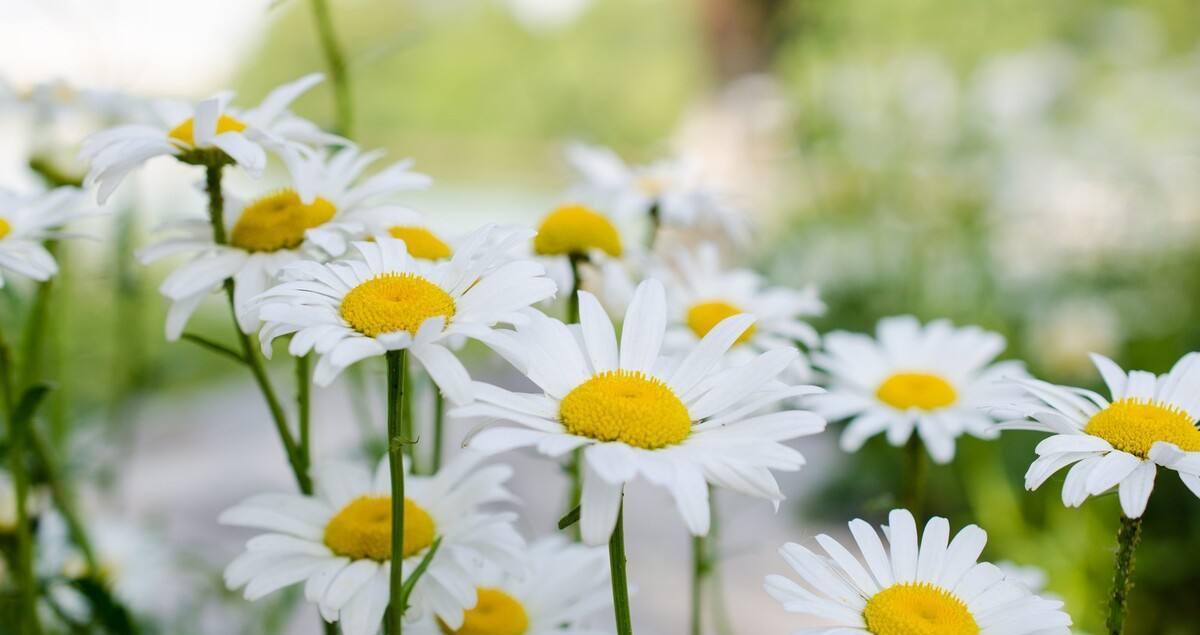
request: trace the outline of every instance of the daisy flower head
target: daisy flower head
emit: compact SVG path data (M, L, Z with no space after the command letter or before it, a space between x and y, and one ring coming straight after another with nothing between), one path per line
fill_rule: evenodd
M38 281L46 281L58 272L58 266L53 256L44 246L45 240L69 236L59 231L62 225L81 217L93 214L94 210L87 209L82 193L74 187L62 187L43 193L28 195L22 195L0 188L0 288L4 285L4 273L13 273Z
M560 536L537 540L524 551L521 572L506 571L495 567L481 567L475 577L477 603L467 611L461 624L456 628L434 619L424 619L412 630L415 635L602 635L605 631L589 627L588 620L611 604L607 555L604 549L571 543Z
M985 410L999 397L1014 392L999 381L1004 378L1025 376L1022 364L1012 361L992 363L1005 347L1005 337L973 326L956 327L946 320L937 320L924 325L911 316L883 318L877 325L877 337L837 331L824 336L823 350L813 355L813 364L829 375L829 393L811 398L811 406L831 420L851 419L839 441L844 451L856 452L867 439L882 432L893 446L905 445L915 431L935 462L944 464L954 459L956 438L965 433L984 439L996 437L995 421Z
M801 318L823 314L825 307L813 285L800 290L779 287L768 287L760 274L748 269L722 269L719 249L715 243L705 242L692 249L679 252L665 269L669 306L672 313L672 324L667 333L668 347L684 351L693 346L721 321L730 316L745 313L755 316L756 322L743 333L730 351L730 361L735 364L747 361L755 355L773 349L803 345L811 349L819 344L820 339L816 330ZM811 370L805 355L800 354L792 367L793 376L800 381L810 380Z
M84 140L80 157L91 163L85 186L98 185L98 201L104 203L129 173L150 159L160 156L173 156L186 163L202 165L237 164L253 175L261 174L266 164L266 150L276 151L290 144L320 145L346 145L346 140L320 130L316 125L289 112L287 107L303 93L322 80L321 74L311 74L275 89L257 107L244 110L230 107L233 92L224 92L193 105L170 101L157 104L157 122L152 124L125 124L99 132Z
M173 255L190 254L191 259L166 277L159 290L172 304L166 323L166 339L177 340L191 315L209 295L220 290L225 280L231 278L235 285L235 306L241 329L248 334L258 327L258 321L250 307L251 300L270 286L283 266L301 259L324 261L344 255L351 239L362 234L365 226L359 217L398 194L427 186L431 181L428 176L411 171L411 161L401 161L367 178L362 173L381 156L380 152L361 153L348 147L330 156L321 153L291 149L286 152L292 163L288 185L245 198L226 191L222 237L218 243L208 219L188 219L171 225L172 236L139 252L139 258L145 265Z
M751 315L734 315L715 327L682 360L661 357L667 314L664 288L657 279L641 282L627 311L619 345L612 322L591 293L579 292L581 322L577 330L542 314L517 327L515 338L524 354L520 369L543 391L538 394L516 393L476 381L476 404L456 409L455 415L499 419L521 427L488 427L471 438L470 446L492 453L528 446L556 458L581 448L583 477L581 532L585 542L596 545L608 540L617 520L624 485L640 477L670 491L691 533L707 535L710 517L707 482L778 503L783 498L771 470L796 471L805 463L802 455L781 442L822 431L826 422L811 412L790 409L766 414L759 412L785 399L821 391L817 387L788 385L777 379L796 358L795 348L779 349L761 354L746 364L730 368L723 365L726 352L753 322Z
M810 635L1070 635L1071 618L1062 610L1062 602L1039 597L1019 583L1007 578L998 566L977 560L986 542L986 532L971 524L950 538L947 519L933 517L920 535L912 514L900 508L889 513L889 525L883 528L888 544L887 549L873 527L859 518L848 524L861 555L861 559L836 540L824 534L816 537L824 555L792 542L780 549L783 557L804 582L804 586L780 574L766 577L765 590L789 611L826 620L829 626L807 628L800 632Z
M1063 504L1074 508L1089 498L1116 487L1124 516L1137 519L1143 514L1152 491L1158 467L1174 470L1193 493L1200 497L1200 430L1196 429L1200 411L1200 353L1190 353L1179 360L1169 372L1160 376L1144 371L1123 371L1114 361L1093 353L1092 359L1110 392L1111 401L1092 391L1050 384L1036 379L1014 380L1029 399L997 408L1002 411L1015 411L1021 418L1000 424L1003 429L1023 429L1052 433L1035 448L1038 456L1024 476L1027 490L1037 489L1052 475L1070 465L1062 490Z
M251 602L285 587L303 582L306 600L316 604L327 622L338 621L345 635L374 635L378 630L389 601L389 570L392 556L391 491L387 458L383 459L373 475L356 464L333 462L318 466L316 495L266 494L253 497L221 514L221 523L267 531L247 541L245 549L225 570L225 581L230 589L240 589ZM409 598L408 618L417 619L426 614L456 629L463 624L464 612L477 604L474 571L480 564L508 569L519 568L525 543L513 527L515 513L487 511L483 506L516 500L504 485L513 472L507 465L480 466L481 455L466 451L430 477L406 475L402 552L404 575L408 577L438 540L438 547Z
M470 242L471 234L453 233L443 231L419 212L396 205L378 206L354 218L365 226L364 239L369 240L389 237L403 241L410 256L416 259L436 262L450 259L457 251ZM535 232L527 227L514 225L497 225L489 235L485 246L477 250L478 255L488 255L494 266L498 266L528 256L527 247ZM496 252L503 254L503 258L490 258Z
M495 261L506 257L504 253L483 251L496 227L488 226L475 231L449 260L433 262L410 257L404 242L390 237L352 243L360 258L349 258L326 264L310 261L297 261L280 272L285 281L265 291L253 304L264 324L260 332L264 354L269 354L272 339L293 334L288 351L298 357L314 351L320 356L314 374L315 383L327 386L344 368L363 359L395 350L408 350L452 402L463 403L471 400L471 379L460 361L445 347L449 341L464 337L490 342L497 323L515 324L525 321L531 304L552 296L556 289L540 264L521 259L493 267Z

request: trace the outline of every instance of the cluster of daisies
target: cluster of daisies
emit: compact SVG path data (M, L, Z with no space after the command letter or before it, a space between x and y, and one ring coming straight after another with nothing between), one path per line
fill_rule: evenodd
M1062 499L1069 507L1116 488L1126 519L1143 515L1158 467L1173 469L1200 496L1200 355L1187 355L1167 375L1123 371L1105 357L1094 360L1113 397L1035 380L1015 361L998 361L1006 340L984 329L904 316L881 320L874 336L836 331L821 336L807 321L825 311L816 289L773 286L757 273L725 263L750 236L744 214L694 168L678 160L631 167L610 151L576 144L567 154L581 179L533 228L495 223L453 234L400 203L406 193L432 183L407 160L381 166L384 158L289 112L289 104L320 79L311 75L273 91L257 108L236 109L228 93L191 105L163 105L161 122L117 126L88 138L81 152L91 165L84 183L104 202L127 176L157 156L203 168L209 216L179 220L163 240L140 251L142 261L186 257L159 288L169 303L166 338L181 338L193 313L214 294L227 294L238 334L262 345L230 353L244 361L272 354L279 339L296 360L316 359L310 381L327 386L347 369L381 357L422 373L449 403L446 416L479 424L460 452L434 470L417 470L404 438L394 437L379 465L324 461L309 464L285 425L281 427L300 491L256 495L221 514L220 522L257 531L225 571L225 583L252 601L293 585L346 635L373 635L386 619L414 633L473 635L593 634L614 632L603 609L615 608L618 632L629 633L622 527L624 490L646 482L669 493L685 526L696 537L709 534L714 486L778 504L784 499L775 473L800 470L806 459L789 443L844 420L840 447L852 453L877 434L947 464L962 434L993 440L1005 428L1048 432L1025 479L1031 490L1068 465ZM979 560L987 534L973 525L951 536L948 520L934 517L919 531L915 511L896 509L881 535L863 519L848 525L858 555L828 535L814 538L821 552L790 543L780 552L803 582L770 575L765 589L787 609L819 620L803 633L888 635L1067 634L1071 623L1060 601L1041 597L1001 567ZM557 536L527 540L515 527L514 496L505 486L513 471L490 458L522 447L571 466L578 488L564 521L577 518L582 545ZM0 269L41 281L54 274L55 262L43 245L63 223L85 212L75 189L32 197L0 196ZM468 339L480 343L529 380L532 390L516 391L472 378L461 352ZM235 169L249 185L235 190L221 178ZM273 166L283 183L263 187Z

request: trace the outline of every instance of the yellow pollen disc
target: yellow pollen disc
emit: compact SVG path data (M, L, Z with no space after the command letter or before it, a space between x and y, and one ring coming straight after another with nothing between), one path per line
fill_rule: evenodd
M923 410L933 410L951 405L957 401L957 392L949 382L937 375L919 372L902 372L891 375L876 389L876 395L879 400L900 410L915 408Z
M863 611L863 617L868 631L876 635L979 635L980 628L965 604L947 591L927 583L905 583L894 585L879 592L869 599Z
M406 245L409 255L415 258L427 260L440 260L450 258L453 254L452 248L436 235L427 229L415 226L402 226L398 225L389 228L388 233L393 237L404 241Z
M303 204L298 194L293 189L285 189L260 198L248 204L235 224L230 235L230 245L254 252L268 252L298 247L304 240L306 231L330 221L336 213L336 207L328 200L318 197L310 204Z
M381 562L390 560L392 555L391 534L391 501L390 497L364 496L351 501L329 521L325 528L323 541L335 554L356 560L367 559ZM436 529L434 521L428 513L407 497L404 502L404 522L402 558L407 558L421 552L434 542Z
M194 122L193 118L188 118L168 132L168 137L176 140L189 146L195 146L194 133ZM237 119L227 115L220 115L217 122L216 134L220 134L228 132L243 132L248 126Z
M579 204L569 204L557 208L545 217L541 223L534 241L535 252L541 255L556 255L585 254L592 249L598 249L614 257L622 256L622 247L620 237L616 228L605 216L586 206Z
M0 239L5 238L11 231L11 224L6 220L0 217Z
M603 441L619 441L629 445L646 449L655 449L680 443L689 437L692 421L685 405L664 382L640 372L614 370L595 375L571 391L560 403L560 420L570 433Z
M444 317L447 325L455 314L455 303L452 297L439 287L423 277L409 273L387 273L368 280L351 289L342 300L340 314L358 332L373 338L383 333L406 331L414 335L424 321L433 317Z
M1171 443L1188 452L1200 451L1200 431L1196 427L1194 419L1184 411L1174 406L1137 399L1120 399L1093 415L1083 430L1087 433L1102 438L1120 450L1146 458L1154 443L1160 441Z
M718 324L725 319L745 312L738 307L729 303L720 300L697 303L691 306L687 313L687 324L697 337L702 338ZM736 340L735 344L745 343L755 334L756 328L753 324Z
M477 593L478 600L474 608L465 612L462 626L457 629L451 629L439 620L440 631L445 635L522 635L527 631L529 623L527 612L521 602L502 590L494 588L478 588Z

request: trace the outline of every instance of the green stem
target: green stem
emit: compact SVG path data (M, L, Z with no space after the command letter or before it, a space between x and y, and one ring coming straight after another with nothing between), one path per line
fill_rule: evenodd
M29 437L31 450L45 471L47 484L55 501L56 506L64 519L72 539L82 554L88 569L88 575L97 576L102 572L90 539L75 505L75 499L68 482L63 476L61 469L51 447L36 431L31 431Z
M430 459L430 474L435 474L440 470L442 454L445 410L445 400L439 389L434 385L434 426L432 438L432 447Z
M623 518L623 493L615 526L609 542L609 555L615 620L618 635L632 635L628 586L626 571L626 559L624 541Z
M702 602L702 589L707 576L707 570L709 565L707 540L704 536L692 536L692 559L693 567L691 581L691 594L690 635L700 635L702 630L701 606Z
M305 468L305 474L311 465L311 444L310 439L311 417L311 359L310 355L297 356L295 360L299 437L299 454Z
M18 615L24 615L24 624L19 626L18 633L26 635L40 635L42 630L37 608L37 597L36 580L33 568L33 543L28 510L29 476L27 470L25 441L27 425L18 425L15 415L15 399L13 379L13 366L11 354L2 336L0 336L0 398L4 416L8 424L8 458L14 486L16 513L16 566L13 575L16 581L18 596L22 608L18 610Z
M577 449L572 452L566 468L570 481L566 509L567 513L575 509L580 505L582 498L582 467L583 453L582 449ZM579 322L580 265L588 259L586 255L569 254L568 258L570 267L572 286L567 308L567 323L572 324ZM571 538L576 542L580 542L582 538L580 524L576 523L570 527Z
M926 486L928 467L926 453L922 442L914 430L905 447L905 473L903 477L903 491L901 500L903 507L910 511L919 524L922 518L924 497Z
M1122 515L1121 524L1117 535L1118 549L1114 565L1114 575L1112 591L1109 603L1109 612L1106 624L1109 635L1123 635L1127 610L1128 598L1133 586L1133 577L1135 561L1135 552L1140 540L1142 517L1131 519Z
M333 88L336 108L337 132L343 136L350 137L353 131L353 106L348 69L336 33L326 0L312 0L312 8L321 47L327 63Z
M387 405L388 453L392 493L392 523L390 571L390 604L387 619L388 632L392 635L402 635L404 611L402 592L403 583L402 566L405 491L404 486L404 446L409 440L402 437L403 391L406 361L405 351L388 351L386 355L387 365Z

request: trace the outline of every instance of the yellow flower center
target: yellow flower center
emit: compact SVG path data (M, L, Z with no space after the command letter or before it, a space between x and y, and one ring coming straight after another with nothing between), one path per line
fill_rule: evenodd
M409 255L415 258L427 260L440 260L450 258L453 254L452 248L436 235L427 229L415 226L405 226L397 225L389 228L388 233L393 237L404 241L406 245Z
M890 376L877 388L876 395L879 400L900 410L907 410L913 408L924 410L933 410L951 405L957 401L957 392L950 383L938 375L919 372L900 372Z
M306 230L322 225L332 219L336 212L335 206L328 200L318 197L310 204L302 203L298 194L289 188L260 198L248 204L235 224L230 235L230 243L234 246L251 252L269 252L285 249L294 249L304 242Z
M570 433L603 441L617 441L640 448L655 449L680 443L689 436L692 422L685 405L664 382L640 372L616 370L597 374L572 390L560 403L560 420Z
M168 137L176 140L188 146L195 146L194 133L194 120L190 117L169 131ZM222 134L228 132L241 132L248 128L246 124L233 117L223 114L218 117L216 130L216 134Z
M585 254L592 249L598 249L614 257L618 257L623 253L620 236L615 226L603 215L582 204L569 204L557 208L544 218L538 229L534 242L535 252L541 255L556 255Z
M1188 452L1200 451L1200 433L1192 417L1178 407L1137 399L1126 399L1117 400L1091 417L1084 430L1088 434L1102 438L1120 450L1146 458L1154 443L1160 441L1171 443Z
M406 331L414 335L422 323L432 317L444 317L447 325L455 314L455 303L452 297L439 287L423 277L409 273L387 273L368 280L351 289L342 300L340 311L342 317L357 331L370 337L375 337L383 333Z
M390 497L362 496L352 501L334 516L325 527L324 542L336 555L350 558L355 560L368 559L381 562L390 560L392 555L391 532L392 526ZM410 499L406 498L404 502L404 518L402 558L407 558L421 552L433 544L436 534L435 523L429 514Z
M694 304L688 310L686 319L689 327L697 337L702 338L718 324L726 318L746 312L732 304L722 301L716 300ZM736 339L735 344L740 344L749 340L755 334L756 326L752 324Z
M894 585L879 592L869 599L863 611L863 616L868 631L876 635L978 635L980 628L965 604L947 591L927 583L904 583Z
M454 631L439 620L440 631L445 635L522 635L527 631L529 623L527 612L521 602L504 591L494 588L478 588L477 593L478 600L474 608L465 612L462 626Z
M11 225L5 218L0 218L0 239L5 238L11 231Z

